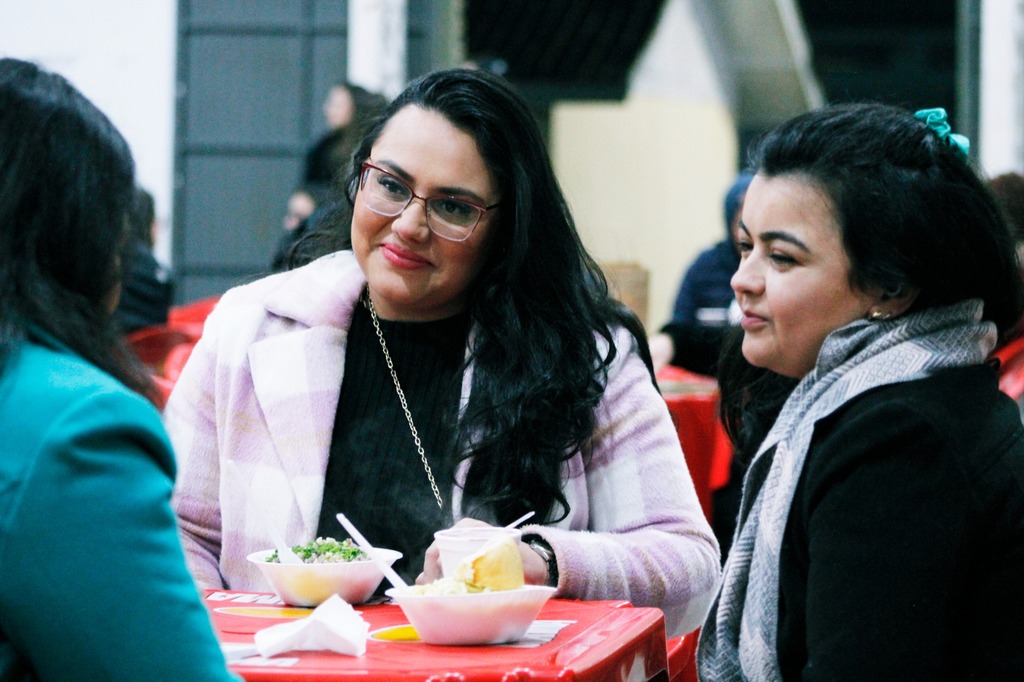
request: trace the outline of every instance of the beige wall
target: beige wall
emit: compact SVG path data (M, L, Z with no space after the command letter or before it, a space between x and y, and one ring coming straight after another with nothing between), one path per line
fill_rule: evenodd
M599 262L637 262L649 271L649 290L646 325L652 332L668 320L682 273L698 253L724 235L722 200L736 173L737 143L732 115L725 105L635 96L622 103L562 103L552 113L551 147L554 164L585 244Z

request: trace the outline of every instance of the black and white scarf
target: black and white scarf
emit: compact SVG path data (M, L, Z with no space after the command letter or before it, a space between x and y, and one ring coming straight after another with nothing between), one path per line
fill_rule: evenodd
M923 378L939 370L982 363L996 343L995 325L981 321L982 301L972 300L941 308L932 308L884 322L856 321L829 334L822 346L815 369L802 379L784 405L776 421L756 453L745 476L741 510L750 509L739 521L732 548L726 563L722 587L701 632L698 650L700 678L721 682L737 680L769 681L782 679L777 658L777 646L780 550L789 512L816 423L865 391L882 386Z

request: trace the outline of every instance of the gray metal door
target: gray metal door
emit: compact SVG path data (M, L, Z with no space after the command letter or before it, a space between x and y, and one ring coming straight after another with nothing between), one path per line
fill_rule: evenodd
M331 83L344 79L347 71L347 0L179 0L173 258L177 281L176 302L183 302L224 292L228 287L265 275L278 238L289 192L299 183L304 152L324 129L321 103ZM445 3L437 0L409 0L408 73L411 77L445 64L432 64L433 43L439 39L432 25Z

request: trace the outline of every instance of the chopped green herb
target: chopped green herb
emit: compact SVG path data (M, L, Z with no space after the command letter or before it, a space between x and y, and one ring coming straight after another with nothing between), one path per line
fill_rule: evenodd
M369 558L349 537L340 543L332 538L319 538L309 543L292 547L293 552L305 563L309 564L318 563L338 563L365 560ZM279 563L278 553L275 549L266 561L272 563Z

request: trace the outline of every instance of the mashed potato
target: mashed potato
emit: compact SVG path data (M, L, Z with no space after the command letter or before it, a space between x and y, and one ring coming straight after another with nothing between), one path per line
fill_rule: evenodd
M444 577L424 585L413 585L409 587L409 593L417 595L440 596L456 595L486 592L491 592L490 588L483 588L472 585L452 577Z

